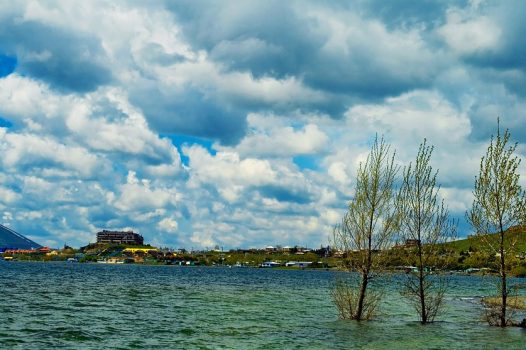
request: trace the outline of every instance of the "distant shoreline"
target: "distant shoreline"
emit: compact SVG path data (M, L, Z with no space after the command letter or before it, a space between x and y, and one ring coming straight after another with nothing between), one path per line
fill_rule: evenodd
M8 264L17 263L29 263L52 264L77 265L77 264L103 266L145 266L164 267L185 268L234 269L232 270L245 269L270 270L279 271L330 271L340 273L352 273L355 271L350 271L336 267L308 267L304 268L294 267L288 267L282 266L270 268L257 266L245 266L239 267L228 265L183 265L173 264L151 263L126 263L122 264L116 263L79 262L74 262L74 263L63 260L52 260L48 261L38 260L15 260L7 261L0 258L0 262L4 262ZM482 272L478 271L474 272L454 271L438 271L434 274L440 275L477 276L477 277L490 276L497 277L499 273L491 272ZM405 271L395 270L385 270L380 273L383 275L406 275ZM513 278L526 278L519 276L510 276Z

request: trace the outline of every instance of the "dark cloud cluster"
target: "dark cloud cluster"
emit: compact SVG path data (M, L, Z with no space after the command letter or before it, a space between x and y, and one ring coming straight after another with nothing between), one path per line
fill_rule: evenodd
M205 92L189 87L181 91L160 89L153 81L146 81L133 89L130 95L131 101L145 111L153 128L163 133L170 134L181 134L220 140L226 144L236 143L245 133L246 125L246 116L240 108L232 105L227 101L221 101L215 96L208 96Z
M99 39L93 36L73 31L68 31L55 27L32 21L21 22L14 19L4 20L0 26L0 40L2 44L2 50L11 55L15 55L18 60L17 70L22 74L29 75L46 82L55 88L68 92L88 92L112 81L112 73L109 67L105 65L105 55Z
M325 113L335 118L340 118L344 110L358 100L379 100L387 96L393 96L413 89L426 87L430 85L437 70L441 55L437 49L418 42L411 42L412 38L404 43L405 23L394 27L402 33L390 35L380 22L372 25L380 26L379 33L368 33L369 21L378 21L377 13L368 7L371 18L360 18L352 11L359 11L362 7L350 8L341 3L325 3L319 6L311 3L303 7L300 2L259 2L249 1L242 4L235 2L212 3L208 2L180 2L168 5L183 26L183 34L197 48L209 52L212 59L232 71L247 71L256 78L265 77L285 78L296 77L309 87L330 96L323 104L290 104L290 109L301 108ZM330 27L334 20L340 25L349 25L353 32L346 34L345 29ZM390 41L398 39L409 47L389 47ZM429 16L444 15L432 11L422 12ZM403 16L403 8L409 9L410 5L398 9L399 16Z

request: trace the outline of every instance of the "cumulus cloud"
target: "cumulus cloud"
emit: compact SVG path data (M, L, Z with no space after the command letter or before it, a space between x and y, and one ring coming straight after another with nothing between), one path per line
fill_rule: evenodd
M284 124L280 118L258 115L248 115L248 125L250 132L234 148L222 147L217 148L227 150L232 149L244 156L250 155L260 157L275 157L292 156L322 152L328 141L328 137L316 124L310 123L297 128L290 126Z
M158 227L162 230L163 230L167 232L176 232L178 228L178 224L176 220L172 218L165 218L160 221L159 220Z
M397 139L401 139L404 135L418 142L426 137L437 143L446 143L443 141L463 140L469 135L471 127L469 119L465 113L458 109L437 92L416 90L410 93L404 94L394 98L388 98L381 104L373 104L357 105L348 110L347 117L352 127L366 131L370 134L376 130L382 130L387 134L395 134Z
M4 128L4 132L0 132L0 149L3 155L1 162L6 169L15 168L18 170L37 167L44 168L53 168L60 167L67 170L72 170L84 177L88 177L92 175L96 167L104 169L103 162L83 148L79 147L68 147L54 140L47 138L42 138L34 135L28 134L6 133Z
M5 203L5 205L8 205L18 199L20 199L20 195L11 189L9 188L0 187L0 198L2 198L2 203ZM11 215L4 217L4 220L6 220L13 217Z
M127 177L127 182L119 187L120 192L120 196L114 196L110 194L108 197L108 201L121 211L132 211L147 208L145 209L169 208L176 205L177 199L177 193L172 189L163 189L151 188L151 184L149 180L145 179L139 181L134 171L129 171Z

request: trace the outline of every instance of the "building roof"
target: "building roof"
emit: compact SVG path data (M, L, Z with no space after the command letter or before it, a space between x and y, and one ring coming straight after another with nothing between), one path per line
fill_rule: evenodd
M0 248L17 249L37 249L43 247L35 242L22 235L7 227L0 224Z

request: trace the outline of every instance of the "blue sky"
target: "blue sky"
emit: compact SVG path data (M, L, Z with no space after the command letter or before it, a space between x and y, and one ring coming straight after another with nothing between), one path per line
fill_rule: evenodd
M396 151L400 166L410 163L424 137L435 146L432 163L439 171L440 193L454 217L460 219L460 236L471 233L463 218L472 201L471 191L480 160L495 129L497 116L519 144L518 155L524 157L526 136L526 48L524 44L526 5L521 1L354 1L176 1L132 2L128 1L46 2L21 1L0 6L0 221L46 246L81 245L94 241L98 229L133 229L144 235L146 242L170 247L261 247L267 245L326 245L333 226L341 218L352 195L356 170L376 133L383 135Z

